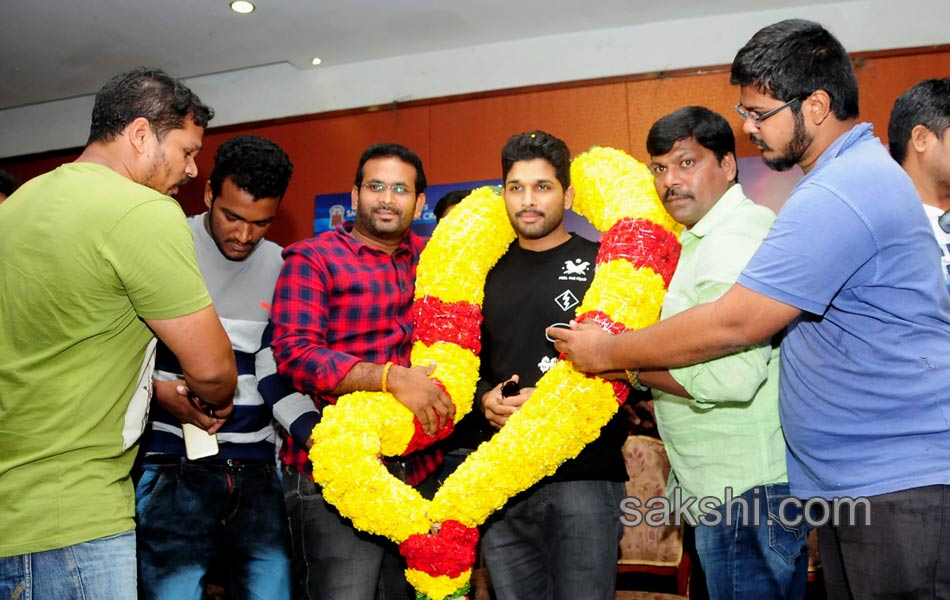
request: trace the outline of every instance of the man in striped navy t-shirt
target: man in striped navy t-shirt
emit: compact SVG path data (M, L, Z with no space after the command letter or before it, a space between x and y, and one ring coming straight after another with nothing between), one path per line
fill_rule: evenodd
M255 359L268 318L271 296L283 262L280 246L263 238L276 214L292 173L292 165L280 146L260 137L242 136L227 141L219 148L204 196L208 212L189 219L199 266L233 348L239 373L233 413L227 421L200 411L189 400L176 357L160 344L154 378L155 396L149 426L142 444L143 474L135 489L141 598L201 598L207 571L214 561L228 569L232 597L290 599L290 583L287 530L282 490L275 468L275 431L271 409L258 394ZM216 435L219 452L204 458L187 459L182 423L194 425Z

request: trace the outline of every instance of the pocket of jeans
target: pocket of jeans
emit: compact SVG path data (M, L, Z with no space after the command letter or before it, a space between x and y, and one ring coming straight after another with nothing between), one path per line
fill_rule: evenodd
M153 503L153 499L167 486L170 479L167 474L167 468L161 466L149 465L144 465L142 475L135 490L136 505L135 507L136 519L140 524L149 508Z
M27 587L26 581L27 577L27 570L26 565L31 555L19 555L0 558L0 598L4 598L12 600L19 600L26 597Z
M807 552L807 537L810 527L803 515L801 502L789 494L787 484L773 484L764 486L767 498L769 541L771 549L778 554L787 562L794 562L800 556Z
M300 502L309 497L317 495L318 491L315 483L296 471L289 467L283 468L283 476L280 483L285 501L289 505L295 502Z

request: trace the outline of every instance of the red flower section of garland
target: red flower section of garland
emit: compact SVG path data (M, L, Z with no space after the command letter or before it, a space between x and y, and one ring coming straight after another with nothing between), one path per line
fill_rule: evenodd
M680 245L676 236L659 225L643 219L628 219L621 219L601 237L601 249L597 260L598 264L618 259L628 260L636 268L649 267L663 278L667 288L675 270L680 253Z
M446 438L454 431L454 421L449 417L447 424L443 427L439 428L435 434L429 435L424 431L418 418L413 418L414 433L402 456L421 450L436 442ZM435 384L448 394L442 382L437 379L433 378Z
M446 575L454 579L472 567L475 560L475 548L479 538L478 529L469 528L454 520L446 520L436 534L419 534L411 536L400 545L400 552L406 559L409 568L421 571L433 577Z
M607 314L601 311L590 311L577 318L577 322L581 322L585 320L591 320L598 324L599 326L614 335L617 335L625 332L629 330L626 326L621 323L614 322Z
M600 249L595 262L599 265L618 259L628 260L636 268L649 267L664 279L664 287L668 287L678 262L680 251L680 245L676 236L659 225L644 219L632 219L626 218L617 222L602 235ZM578 317L578 322L590 319L612 334L617 335L629 330L624 324L615 322L603 311L590 311ZM610 381L619 405L625 404L631 390L624 381Z
M469 350L477 355L481 351L480 338L482 315L480 306L466 302L444 302L435 296L427 296L414 301L413 312L414 325L413 340L430 346L437 342L450 343ZM450 418L448 425L440 429L433 435L426 435L418 418L414 418L413 423L415 431L403 454L404 456L427 447L433 443L447 437L454 429L454 424ZM437 384L445 391L444 385L436 379Z
M480 336L482 317L481 310L478 305L465 302L457 302L447 303L433 296L427 296L415 301L413 306L414 330L414 340L422 342L429 346L436 342L451 343L470 350L477 355L481 351Z
M581 322L587 320L591 320L596 323L602 328L615 335L628 331L629 329L621 323L614 322L606 313L599 311L590 311L578 317L576 321ZM623 405L627 401L631 388L627 385L626 381L611 380L609 382L613 388L615 397L619 405Z

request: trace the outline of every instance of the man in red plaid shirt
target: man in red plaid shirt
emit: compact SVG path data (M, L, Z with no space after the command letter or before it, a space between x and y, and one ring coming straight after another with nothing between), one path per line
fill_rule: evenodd
M427 432L432 433L455 413L451 400L428 376L433 368L409 367L412 331L412 306L416 268L424 242L409 229L424 207L426 179L420 158L410 150L397 144L376 144L362 154L351 193L355 221L290 246L284 251L285 261L275 292L272 314L274 325L273 351L281 377L298 391L313 397L318 409L335 402L338 396L355 391L389 391L415 414ZM397 547L385 539L359 532L323 499L320 488L314 484L307 454L309 428L294 425L295 437L285 433L281 458L285 466L284 486L292 537L297 593L306 598L334 600L389 600L415 597L406 583ZM427 487L442 458L434 449L385 462L394 475L421 489ZM315 422L319 416L311 412L307 418Z

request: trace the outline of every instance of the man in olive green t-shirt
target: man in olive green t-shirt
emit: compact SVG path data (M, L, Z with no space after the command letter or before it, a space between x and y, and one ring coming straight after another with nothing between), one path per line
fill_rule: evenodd
M159 70L140 68L113 78L96 96L89 143L77 161L29 181L0 206L0 505L0 598L29 597L132 599L136 597L133 491L129 474L136 451L132 448L145 425L156 335L179 357L193 401L215 418L227 418L236 381L234 357L197 266L191 234L180 207L168 196L197 174L194 159L211 112L189 89Z

